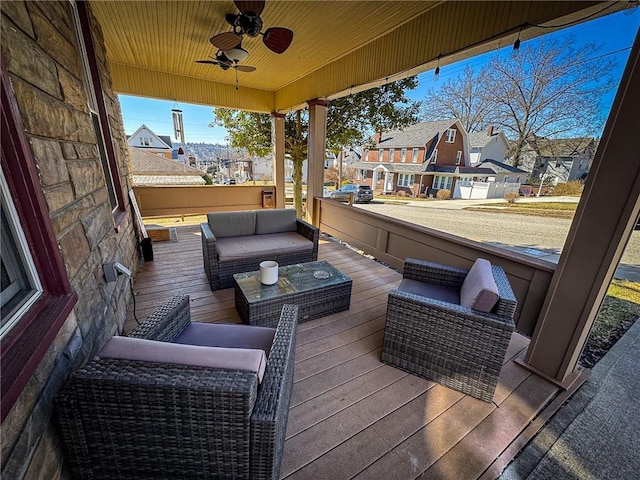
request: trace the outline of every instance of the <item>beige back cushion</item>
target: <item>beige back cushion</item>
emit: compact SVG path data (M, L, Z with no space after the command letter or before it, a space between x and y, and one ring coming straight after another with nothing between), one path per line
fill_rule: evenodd
M178 344L129 337L117 336L111 339L103 348L98 356L102 358L110 358L194 366L247 371L256 373L260 382L262 380L266 366L266 356L263 350L253 349L214 347Z
M478 258L470 270L462 284L460 292L460 305L464 306L487 313L492 310L499 298L499 292L493 276L490 262L486 259Z
M214 212L207 215L209 227L216 238L251 235L254 235L256 227L256 216L255 211L236 211L232 212Z
M259 235L286 232L297 232L296 211L293 209L265 209L256 211L256 228L255 233Z

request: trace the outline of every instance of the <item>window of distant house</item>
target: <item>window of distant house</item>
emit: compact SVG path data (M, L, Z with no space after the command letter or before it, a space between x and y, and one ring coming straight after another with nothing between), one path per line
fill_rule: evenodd
M383 158L384 153L384 149L379 149L378 152L378 161L382 162L383 160L384 162L384 156Z
M394 155L395 151L393 148L389 150L389 162L393 162L394 160Z
M399 177L398 182L398 186L407 187L412 187L414 183L414 175L412 174L400 174Z
M450 189L452 184L452 177L448 176L434 176L433 187L435 189Z
M83 76L87 97L87 103L92 122L108 195L113 213L124 210L123 201L115 156L112 145L108 144L111 140L106 109L102 96L100 78L97 62L93 48L93 40L91 35L89 17L85 3L70 2L83 71ZM96 95L96 91L100 91L100 95Z
M413 148L412 155L412 163L417 163L419 150L418 148Z
M363 170L361 171L362 175L362 179L365 180L366 180L368 176L368 172L367 170Z
M406 158L407 150L408 149L404 148L401 151L401 162L406 162Z
M456 134L456 130L454 129L448 129L446 132L446 142L449 143L454 143L455 141Z
M456 160L455 164L458 165L460 165L462 156L462 151L457 151Z
M438 150L439 149L434 149L434 150L431 157L431 163L435 164L437 162Z
M140 145L143 146L148 146L146 147L152 146L152 138L146 137L141 137L140 140Z
M364 154L365 161L369 161L370 160L369 153L370 153L368 149L365 149L365 156Z
M378 182L383 180L384 176L384 172L382 171L377 171L376 174L376 181Z

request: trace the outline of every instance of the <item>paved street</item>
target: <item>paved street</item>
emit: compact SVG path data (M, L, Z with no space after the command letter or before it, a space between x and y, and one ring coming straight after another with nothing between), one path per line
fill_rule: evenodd
M465 207L489 203L504 204L504 200L497 199L493 201L475 201L459 200L437 201L410 201L403 205L379 202L375 201L369 204L359 204L357 207L384 215L418 224L477 241L490 243L551 261L557 262L571 224L571 219L553 218L464 210ZM640 266L640 232L634 231L623 257L622 264L635 267ZM521 199L520 202L551 201L568 201L575 202L576 198L566 197L549 198L533 198ZM640 276L634 280L640 280Z

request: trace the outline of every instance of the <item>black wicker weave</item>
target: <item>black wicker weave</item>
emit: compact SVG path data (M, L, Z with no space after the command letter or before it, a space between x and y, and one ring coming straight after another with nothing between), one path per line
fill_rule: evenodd
M208 223L201 223L201 237L203 253L204 268L212 291L233 287L233 274L254 271L259 269L259 264L266 259L261 255L221 263L216 248L216 239ZM280 266L316 261L318 253L319 229L304 221L297 219L297 233L313 242L313 249L302 252L289 252L285 250L275 255L269 255L269 260L277 261Z
M516 299L503 269L494 265L492 270L500 295L499 301L491 313L484 313L462 306L394 290L389 293L388 304L381 360L385 363L413 374L442 384L488 402L492 401L506 352L514 327L513 318L517 304ZM406 259L404 277L445 287L459 289L469 270L411 259Z
M297 306L286 305L282 311L269 356L263 381L259 384L255 373L243 371L146 362L96 358L74 374L55 401L57 423L67 458L74 477L80 479L278 479L283 450L293 379L295 336L297 321ZM131 334L138 337L171 341L171 334L178 334L184 327L175 329L172 320L183 322L185 315L188 323L189 307L188 296L175 297Z

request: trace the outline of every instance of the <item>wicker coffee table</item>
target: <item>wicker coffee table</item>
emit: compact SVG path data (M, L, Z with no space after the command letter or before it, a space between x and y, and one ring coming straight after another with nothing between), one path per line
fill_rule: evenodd
M237 274L233 275L235 294L235 305L240 316L245 323L264 326L275 327L284 303L295 304L299 306L299 323L349 309L352 284L352 280L325 261L317 261L280 267L278 271L278 283L269 286L261 284L259 271Z

